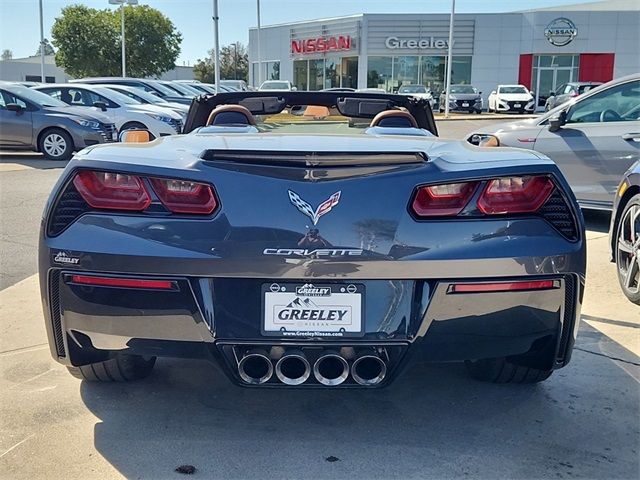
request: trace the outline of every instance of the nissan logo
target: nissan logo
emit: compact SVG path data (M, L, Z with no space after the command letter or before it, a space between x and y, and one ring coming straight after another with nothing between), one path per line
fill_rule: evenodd
M578 31L574 23L568 19L563 17L555 19L549 23L545 29L544 34L547 39L552 45L559 46L564 46L570 43L577 35Z

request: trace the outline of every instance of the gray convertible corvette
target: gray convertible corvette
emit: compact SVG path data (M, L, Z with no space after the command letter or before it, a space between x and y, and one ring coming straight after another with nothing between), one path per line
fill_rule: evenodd
M585 278L585 237L580 209L562 174L551 160L533 151L476 147L465 142L439 141L431 110L427 101L399 95L340 92L234 92L197 98L191 106L184 133L144 143L122 143L85 149L69 163L52 192L43 220L39 257L45 321L52 355L78 377L98 381L128 381L149 375L158 355L210 359L234 382L242 386L383 387L399 375L403 367L416 361L464 361L473 378L496 382L530 383L541 381L569 362L577 329ZM146 132L128 132L129 139L146 136Z

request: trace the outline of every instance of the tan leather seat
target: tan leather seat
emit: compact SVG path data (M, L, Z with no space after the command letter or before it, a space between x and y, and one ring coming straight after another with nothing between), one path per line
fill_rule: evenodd
M376 115L371 122L370 127L381 127L404 128L419 128L415 119L409 112L398 110L385 110Z
M251 113L247 108L240 105L223 105L215 108L210 114L207 121L206 126L217 125L217 126L232 125L256 125L255 119Z

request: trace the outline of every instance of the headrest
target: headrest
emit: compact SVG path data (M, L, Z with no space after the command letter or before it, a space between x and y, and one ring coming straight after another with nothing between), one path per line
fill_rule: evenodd
M409 128L418 128L416 120L410 113L400 110L385 110L376 115L371 122L370 126L373 127Z
M206 124L207 126L214 125L256 125L255 119L251 113L247 108L240 105L223 105L215 108L210 114Z

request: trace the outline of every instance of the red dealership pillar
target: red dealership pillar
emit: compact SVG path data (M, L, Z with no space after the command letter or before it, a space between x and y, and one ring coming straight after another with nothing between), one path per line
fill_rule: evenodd
M584 54L580 54L578 80L584 82L594 81L597 82L607 82L613 79L613 72L615 53L586 53Z
M521 54L519 61L519 70L518 83L525 86L529 90L531 89L532 81L533 54Z

